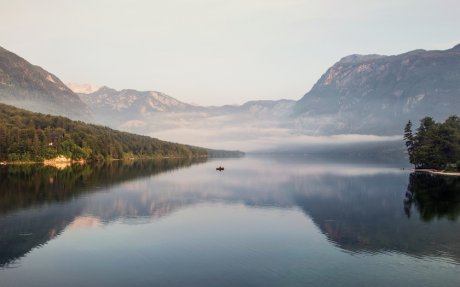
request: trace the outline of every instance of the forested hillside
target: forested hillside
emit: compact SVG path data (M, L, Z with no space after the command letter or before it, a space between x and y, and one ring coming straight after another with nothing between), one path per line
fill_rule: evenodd
M203 157L221 155L227 156L232 155L243 155L239 152L231 152L219 151L167 142L152 138L114 130L106 127L88 124L58 116L53 116L30 112L7 105L0 104L0 161L40 161L62 155L75 160L98 160L132 158Z

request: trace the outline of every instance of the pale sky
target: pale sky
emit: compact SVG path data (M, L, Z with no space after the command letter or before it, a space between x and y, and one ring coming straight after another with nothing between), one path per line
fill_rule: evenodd
M147 0L143 1L93 0L82 1L54 0L0 0L0 45L55 74L65 82L88 83L121 89L126 88L161 91L184 102L206 105L241 104L248 100L267 99L300 99L329 67L341 58L350 54L397 54L416 49L449 49L460 42L460 0L204 0Z

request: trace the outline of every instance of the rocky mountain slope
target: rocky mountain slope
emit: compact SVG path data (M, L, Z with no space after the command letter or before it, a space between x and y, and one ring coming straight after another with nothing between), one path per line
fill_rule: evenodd
M185 103L163 93L154 91L139 91L132 89L125 89L118 91L114 89L104 86L93 92L87 93L78 93L81 99L91 108L93 112L98 118L109 122L115 118L120 122L132 120L144 120L151 116L158 116L162 114L198 114L202 116L238 114L240 116L247 114L257 115L259 117L285 116L290 114L295 101L289 100L284 100L272 101L268 100L250 101L242 105L207 106L198 106ZM71 84L72 88L75 85Z
M368 55L352 55L342 59L331 67L327 71L314 86L296 105L295 112L297 128L307 133L323 134L346 133L400 134L407 119L415 121L425 116L431 116L438 120L443 120L450 115L458 113L460 109L460 44L451 49L442 51L433 51L417 50L394 56Z
M183 102L159 92L149 91L138 91L131 89L126 89L119 91L107 87L103 87L92 93L79 93L80 98L91 108L94 115L94 120L98 123L122 130L154 136L178 142L193 142L197 145L203 144L218 147L224 140L238 140L258 137L267 129L279 128L290 115L295 102L291 100L267 101L251 101L241 105L227 105L215 107L194 106Z
M343 58L326 71L314 86L303 98L296 102L288 100L272 101L251 101L241 105L229 105L217 107L202 107L186 104L158 92L141 92L133 90L116 91L106 87L90 94L80 94L83 100L91 107L101 123L120 128L148 134L160 134L169 137L176 129L193 134L201 134L205 131L216 134L219 139L240 136L245 139L260 136L264 137L270 133L277 132L284 135L323 135L348 134L400 135L407 120L417 121L426 116L432 116L436 120L441 121L460 110L460 44L451 49L440 51L417 50L395 56L369 55L352 55ZM169 140L176 140L177 134Z
M67 116L76 119L80 119L87 118L89 111L87 107L76 94L67 87L59 78L40 67L30 64L29 62L4 48L0 47L0 102L31 110L38 112Z
M124 89L120 91L104 86L91 93L79 93L80 98L92 109L95 119L101 123L113 125L113 124L122 125L130 121L143 121L154 113L166 113L186 111L195 111L197 107L184 103L162 93L153 91L139 91L131 89Z

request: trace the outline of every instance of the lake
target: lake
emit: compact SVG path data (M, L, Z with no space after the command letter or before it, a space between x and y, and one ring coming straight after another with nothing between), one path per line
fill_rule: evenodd
M366 163L327 162L301 157L274 158L247 157L236 159L140 161L92 165L76 165L60 169L38 165L0 167L0 286L296 286L460 286L460 183L458 178L410 174L406 165ZM215 168L222 164L226 169L219 173Z

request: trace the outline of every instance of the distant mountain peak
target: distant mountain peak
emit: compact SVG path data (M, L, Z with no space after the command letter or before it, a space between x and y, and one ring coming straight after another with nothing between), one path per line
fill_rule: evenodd
M118 91L117 90L107 86L104 85L100 87L96 90L91 93L87 93L90 94L106 92L120 92Z
M132 89L126 89L118 90L105 86L101 86L98 90L88 94L82 93L79 94L81 98L86 104L92 108L95 115L99 122L109 125L114 123L114 121L121 122L131 121L141 119L147 115L168 112L176 112L194 109L194 107L162 93L154 91L139 91Z
M100 89L100 86L95 85L91 84L72 83L67 83L67 87L68 87L75 93L82 93L87 94L92 93Z

